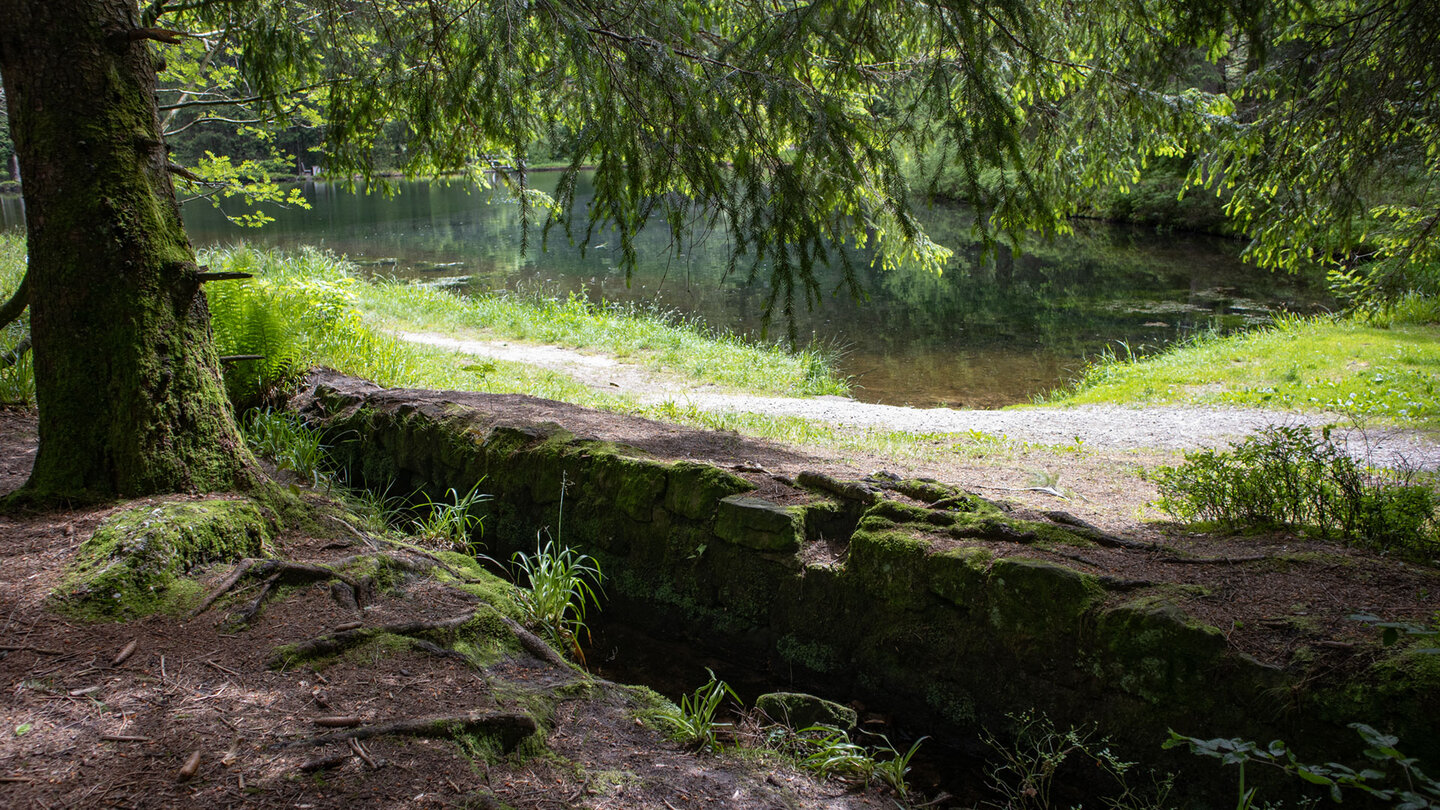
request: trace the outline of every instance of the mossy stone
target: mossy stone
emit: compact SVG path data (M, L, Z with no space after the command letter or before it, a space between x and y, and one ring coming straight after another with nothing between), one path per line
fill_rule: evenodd
M937 595L958 607L970 610L978 609L988 602L988 570L995 555L983 547L962 547L935 554L929 560L931 571L930 589Z
M258 505L248 500L206 499L197 501L167 502L128 509L108 517L81 546L52 598L56 607L64 612L101 620L124 620L147 615L161 609L182 610L189 599L199 597L198 585L187 585L180 579L197 565L263 555L272 530Z
M693 520L707 520L714 515L721 499L751 490L753 486L747 481L726 471L711 465L682 461L670 466L664 501L664 508L674 514Z
M991 602L989 619L994 627L1003 632L1054 642L1063 636L1070 640L1079 627L1082 616L1104 597L1104 590L1094 578L1064 566L1039 560L1012 557L996 560L989 571Z
M798 550L800 538L804 536L804 510L799 508L781 506L757 497L742 495L734 495L721 499L715 525L715 534L730 543L755 550L783 552Z
M858 716L855 710L835 702L804 693L777 692L760 695L756 700L756 708L773 720L795 730L800 730L814 726L826 726L846 731L853 730L858 723Z
M1204 688L1206 675L1215 669L1227 646L1226 637L1216 628L1196 621L1168 600L1151 596L1138 599L1100 613L1097 626L1097 645L1106 657L1105 677L1116 687L1154 703L1183 699L1186 692Z

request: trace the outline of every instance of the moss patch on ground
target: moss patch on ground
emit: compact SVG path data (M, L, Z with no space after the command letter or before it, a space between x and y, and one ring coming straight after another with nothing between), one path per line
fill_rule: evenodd
M108 517L82 545L51 599L56 610L93 620L127 620L160 611L177 612L189 608L200 596L201 586L185 577L194 568L203 564L263 556L274 530L258 506L249 500L210 499L194 501L169 502L133 507Z

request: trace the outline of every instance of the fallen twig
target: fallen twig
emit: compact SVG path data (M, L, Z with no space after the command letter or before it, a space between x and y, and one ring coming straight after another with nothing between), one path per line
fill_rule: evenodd
M24 645L0 645L0 652L28 651L43 655L63 655L63 651Z
M212 660L206 659L204 663L219 671L229 674L236 677L241 677L241 673L233 669L220 664Z
M136 743L152 741L152 738L143 736L133 735L102 734L98 737L103 741L118 742L134 742Z
M351 738L348 742L350 748L354 754L373 770L377 770L385 764L383 759L378 760L371 756L370 754L357 739Z

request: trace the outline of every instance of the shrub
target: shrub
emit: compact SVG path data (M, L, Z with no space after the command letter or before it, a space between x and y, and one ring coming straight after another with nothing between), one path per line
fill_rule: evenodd
M1307 427L1269 427L1224 451L1189 452L1183 465L1159 468L1152 476L1161 491L1160 507L1182 519L1214 522L1233 530L1250 527L1295 527L1317 535L1420 558L1431 558L1437 553L1437 532L1440 528L1440 496L1430 487L1412 481L1410 476L1365 468L1331 439L1328 428L1317 435Z

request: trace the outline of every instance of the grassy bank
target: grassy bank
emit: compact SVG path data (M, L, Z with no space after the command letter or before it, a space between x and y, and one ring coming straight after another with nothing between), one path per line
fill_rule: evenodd
M282 388L313 365L324 365L390 386L527 394L699 428L728 431L790 443L828 447L843 452L877 453L896 458L919 459L958 454L969 457L1002 456L1014 449L1004 438L978 432L971 435L921 434L881 429L848 429L797 417L712 412L674 401L643 403L627 395L599 392L564 375L522 364L487 360L450 350L399 340L387 330L401 328L464 334L485 323L491 336L532 339L602 349L678 372L688 359L691 379L727 382L738 387L780 393L843 391L830 376L816 373L819 356L748 345L733 337L706 337L704 328L594 307L575 301L552 302L494 297L470 301L430 288L361 281L344 261L316 250L287 254L233 248L208 254L203 260L213 268L252 272L255 280L207 285L221 354L266 354L265 366L252 362L227 369L227 379L252 390L235 398L254 401L267 384ZM703 360L707 369L746 371L749 376L694 371Z
M1440 428L1440 301L1412 298L1402 302L1387 316L1364 318L1282 318L1267 328L1229 336L1203 335L1150 357L1134 357L1123 346L1093 363L1071 389L1057 392L1044 399L1045 404L1085 404L1090 403L1239 405L1283 409L1335 411L1367 420Z
M357 304L369 320L384 328L417 331L440 330L451 336L493 338L597 350L655 370L677 374L691 380L749 392L782 395L846 395L849 385L834 373L834 353L811 349L790 351L775 345L757 344L674 314L615 304L594 304L574 296L564 300L512 294L494 294L468 298L432 287L383 281L357 286Z

